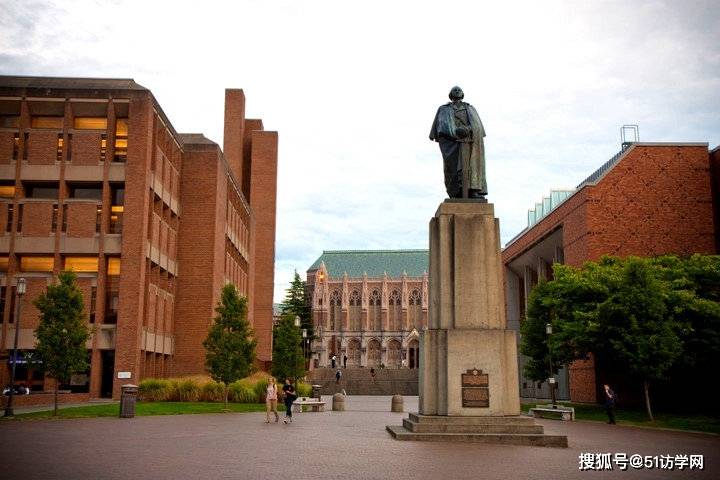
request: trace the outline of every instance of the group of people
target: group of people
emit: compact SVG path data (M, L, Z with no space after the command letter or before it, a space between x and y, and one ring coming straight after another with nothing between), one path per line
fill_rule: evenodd
M270 423L271 415L271 411L274 415L275 423L279 422L279 416L277 410L277 404L279 393L277 387L275 377L269 377L266 392L266 423ZM292 405L298 396L295 388L290 379L286 379L282 389L283 399L286 409L285 417L283 421L285 424L292 423Z
M334 370L337 367L338 359L336 356L337 355L332 355L331 360L331 365ZM345 355L343 355L342 364L343 368L347 368L347 363L348 357Z

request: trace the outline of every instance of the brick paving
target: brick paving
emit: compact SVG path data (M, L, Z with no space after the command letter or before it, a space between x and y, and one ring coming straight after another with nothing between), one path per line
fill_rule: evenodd
M400 425L405 414L389 413L390 397L350 397L346 400L347 412L300 413L293 424L264 424L264 413L140 417L133 419L102 418L48 421L0 422L0 469L2 478L76 478L85 479L142 478L165 479L203 478L263 479L282 478L382 479L391 478L432 479L477 478L488 479L597 478L719 478L720 436L664 431L587 422L565 422L541 420L547 432L567 434L571 444L569 449L473 444L453 444L395 441L384 431L387 424ZM601 472L582 472L577 469L579 452L622 452L645 455L676 454L705 454L705 471L674 471L641 470ZM417 409L417 397L406 397L405 410Z

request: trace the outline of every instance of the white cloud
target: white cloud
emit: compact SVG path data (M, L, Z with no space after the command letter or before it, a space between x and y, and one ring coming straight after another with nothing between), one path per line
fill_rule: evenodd
M503 242L524 228L527 209L554 187L573 187L619 150L619 126L624 123L639 123L642 141L701 141L716 145L720 136L720 39L717 10L711 1L556 2L301 2L285 1L185 2L4 2L0 3L0 72L7 74L131 77L152 90L178 131L202 132L221 143L224 87L244 87L248 99L247 116L262 118L267 129L280 131L280 149L277 245L276 301L280 300L295 267L302 273L324 249L359 248L421 248L427 246L427 222L444 196L440 154L427 137L432 117L452 85L460 84L479 112L488 132L486 142L490 196L500 220Z

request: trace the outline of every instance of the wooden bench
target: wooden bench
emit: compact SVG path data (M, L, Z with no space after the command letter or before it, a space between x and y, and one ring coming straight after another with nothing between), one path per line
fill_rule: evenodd
M564 407L552 408L552 406L539 406L537 407L529 409L529 413L533 415L536 418L543 418L542 414L559 414L561 420L566 421L575 421L575 415L574 408L570 407Z
M293 412L300 413L304 410L301 408L306 405L311 407L311 411L316 412L324 412L326 402L318 400L314 398L303 397L299 398L293 402Z

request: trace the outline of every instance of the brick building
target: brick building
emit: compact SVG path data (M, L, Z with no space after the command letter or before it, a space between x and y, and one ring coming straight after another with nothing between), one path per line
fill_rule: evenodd
M539 280L551 278L552 264L556 262L577 266L588 260L594 261L605 255L626 256L630 255L651 256L666 254L717 253L720 249L720 154L718 147L709 153L707 143L631 143L571 191L554 191L528 213L528 227L509 242L502 253L504 267L508 324L517 328L524 316L530 291ZM591 357L589 361L577 361L558 374L559 397L581 402L595 402L604 375ZM521 375L520 388L522 397L548 398L549 394L547 383L535 384Z
M333 354L339 358L348 357L348 367L375 367L400 368L404 362L411 369L418 368L419 354L418 332L427 326L428 264L428 250L349 250L345 251L325 251L307 271L307 284L316 339L311 347L315 366L328 367Z
M88 344L89 372L75 376L67 388L94 397L118 396L121 383L137 383L143 378L204 373L204 341L222 285L231 281L249 300L249 317L258 338L258 360L270 361L271 347L277 160L277 132L264 131L261 120L244 119L245 99L243 90L226 90L224 149L201 134L178 134L151 92L130 79L0 77L0 356L0 383L9 382L9 354L15 333L15 286L19 276L27 279L27 294L23 297L18 348L26 355L32 352L39 314L32 303L62 268L76 271L85 302L87 320L95 330ZM19 362L18 382L31 384L34 390L47 389L52 383Z

